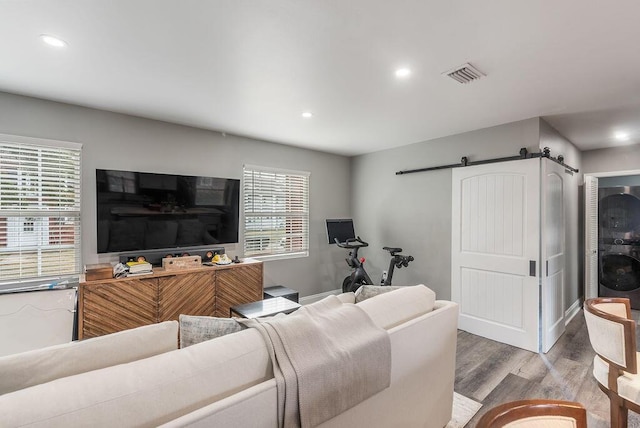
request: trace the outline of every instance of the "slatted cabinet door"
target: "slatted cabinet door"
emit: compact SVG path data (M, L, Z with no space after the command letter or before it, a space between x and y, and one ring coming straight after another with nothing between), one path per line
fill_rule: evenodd
M229 317L230 306L259 301L263 299L263 267L262 263L244 265L241 269L227 268L229 269L221 269L216 272L216 316L221 317Z
M134 278L102 283L94 283L80 287L80 318L82 322L80 333L80 338L90 338L151 324L157 323L157 310L158 280L154 278L144 279Z
M177 320L180 314L204 316L213 316L215 311L215 272L199 272L186 275L181 275L169 276L158 278L159 284L158 318L160 322L172 320Z

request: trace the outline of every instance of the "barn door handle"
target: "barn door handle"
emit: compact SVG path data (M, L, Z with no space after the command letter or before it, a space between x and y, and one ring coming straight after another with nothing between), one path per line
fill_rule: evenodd
M546 275L548 278L549 274L549 262L547 259L546 264Z
M537 276L536 275L536 261L532 260L530 260L529 265L530 271L529 275L533 277Z

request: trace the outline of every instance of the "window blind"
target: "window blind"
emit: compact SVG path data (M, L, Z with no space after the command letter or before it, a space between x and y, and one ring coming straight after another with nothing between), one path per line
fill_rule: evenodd
M0 135L0 284L52 280L79 275L81 262L80 233L80 177L81 145L73 143Z
M244 256L308 255L309 239L309 172L293 171L245 165L243 175L244 229Z

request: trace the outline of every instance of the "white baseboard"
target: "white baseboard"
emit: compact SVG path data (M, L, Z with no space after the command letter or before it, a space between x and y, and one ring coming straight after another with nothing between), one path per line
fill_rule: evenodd
M569 323L579 312L581 308L581 301L583 301L579 298L572 304L570 308L568 308L565 312L565 326L569 324Z
M313 303L322 299L330 295L336 295L342 293L341 289L335 289L337 290L332 290L330 291L312 295L308 296L302 297L299 299L299 303L302 305Z

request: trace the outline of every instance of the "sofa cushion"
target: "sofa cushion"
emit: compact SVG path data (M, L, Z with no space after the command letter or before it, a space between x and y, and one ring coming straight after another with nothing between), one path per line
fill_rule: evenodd
M0 357L0 394L3 394L47 382L56 379L141 359L177 349L178 341L178 321L167 321L94 338L49 347L17 354Z
M179 317L180 331L180 348L184 348L198 343L218 337L237 332L247 328L247 327L239 323L233 318L221 318L205 316L194 316L181 314Z
M102 427L127 426L157 426L253 386L273 378L273 373L268 351L259 332L253 328L149 358L59 379L0 396L0 413L6 426L57 427L79 426Z
M401 287L395 290L372 297L357 304L360 307L369 315L376 325L387 330L421 315L432 311L435 303L435 293L425 286L421 285Z

